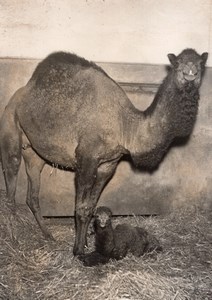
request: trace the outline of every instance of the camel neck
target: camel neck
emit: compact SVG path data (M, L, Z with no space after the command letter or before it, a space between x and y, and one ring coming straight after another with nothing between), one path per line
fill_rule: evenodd
M110 256L111 253L114 248L114 234L111 222L110 224L103 228L99 227L97 227L95 231L96 231L95 244L97 251L103 255L108 256Z
M198 109L198 104L199 96L198 89L191 83L186 84L183 89L181 89L175 85L175 82L172 76L166 78L160 87L152 103L140 117L135 118L131 124L130 145L130 151L133 161L137 166L154 168L161 160L172 141L177 137L181 137L189 135L193 128L195 122Z

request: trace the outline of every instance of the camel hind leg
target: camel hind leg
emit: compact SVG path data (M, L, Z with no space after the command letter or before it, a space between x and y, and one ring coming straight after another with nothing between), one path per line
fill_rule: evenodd
M33 149L30 146L25 149L23 149L22 154L24 159L26 171L28 179L27 200L27 202L26 200L28 206L32 212L43 234L46 239L54 240L54 239L51 233L47 229L42 216L41 213L39 202L39 201L40 179L42 170L44 166L45 162L35 153Z
M22 146L21 131L18 126L13 120L13 119L6 115L2 118L0 126L1 127L0 148L0 153L2 165L3 173L4 174L7 196L12 205L14 205L15 210L15 197L17 182L18 171L19 171L21 160L21 148Z

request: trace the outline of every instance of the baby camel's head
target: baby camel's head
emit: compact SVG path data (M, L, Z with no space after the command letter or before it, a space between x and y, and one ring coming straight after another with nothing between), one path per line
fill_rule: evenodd
M103 228L107 227L111 222L111 218L112 214L111 210L108 207L102 206L98 207L97 207L94 214L94 222L95 226L97 226Z

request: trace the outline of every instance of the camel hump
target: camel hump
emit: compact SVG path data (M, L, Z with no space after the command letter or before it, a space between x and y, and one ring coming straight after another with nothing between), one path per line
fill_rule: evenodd
M43 78L49 74L53 75L55 71L56 73L60 72L64 74L66 74L67 73L69 78L72 73L75 74L80 70L83 69L92 68L102 73L108 77L109 77L104 70L93 62L86 59L77 55L72 53L65 52L59 51L61 52L55 52L47 56L44 60L39 63L34 72L31 78L31 80L36 82L39 83Z

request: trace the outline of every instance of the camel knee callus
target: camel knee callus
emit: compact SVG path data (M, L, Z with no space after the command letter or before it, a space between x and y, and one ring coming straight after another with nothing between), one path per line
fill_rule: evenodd
M136 166L143 167L151 169L158 165L172 142L175 138L189 135L192 131L197 116L199 97L199 89L207 58L207 52L200 55L193 49L186 49L180 55L169 54L169 58L172 68L158 90L153 102L146 111L140 111L134 107L121 87L100 68L95 64L73 54L61 52L51 54L38 65L28 83L17 91L10 100L2 116L0 126L0 146L1 158L9 200L14 201L16 188L17 176L21 154L25 157L25 162L28 179L27 201L32 209L38 223L46 236L50 235L45 227L40 211L39 202L40 174L46 162L66 168L71 169L76 172L76 236L74 248L74 255L83 253L86 240L86 234L91 217L89 213L77 212L78 207L88 207L92 213L103 189L114 173L120 159L125 155L129 155ZM11 163L9 156L17 159Z

